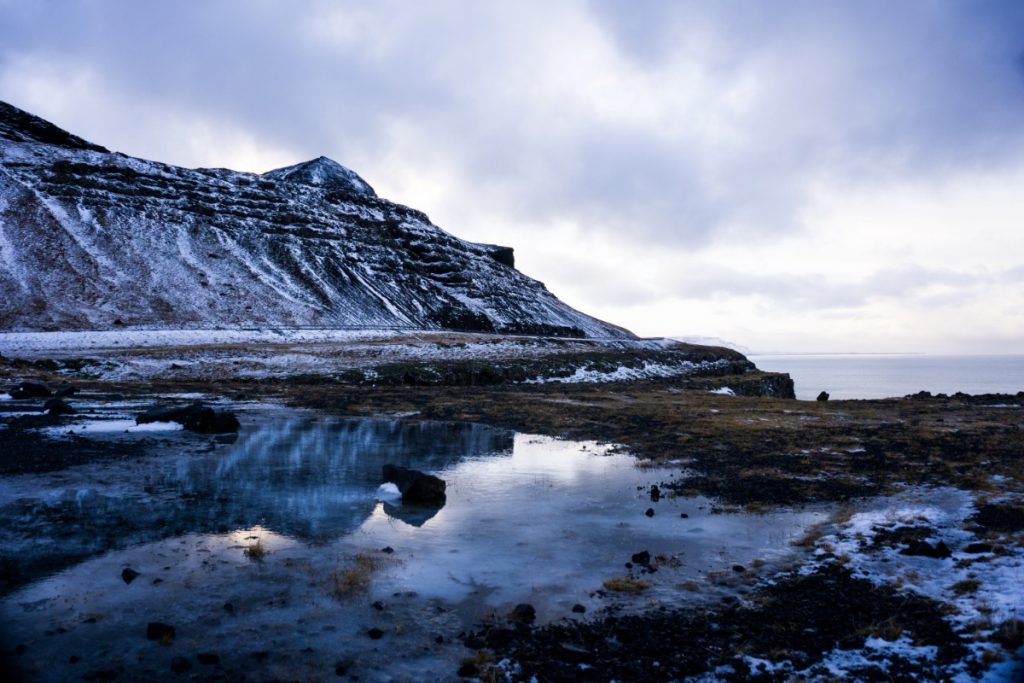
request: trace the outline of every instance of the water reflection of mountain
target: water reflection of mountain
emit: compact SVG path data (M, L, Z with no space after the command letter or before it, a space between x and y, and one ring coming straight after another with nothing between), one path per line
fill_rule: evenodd
M373 419L348 420L273 419L243 432L236 443L208 454L172 456L142 480L126 465L122 481L113 482L119 493L100 492L84 480L78 489L66 489L60 497L22 499L0 510L0 590L6 591L37 576L109 550L193 532L223 532L260 525L273 531L312 543L327 542L357 528L373 511L383 463L393 463L428 471L440 470L468 456L512 453L513 433L462 423L422 423Z

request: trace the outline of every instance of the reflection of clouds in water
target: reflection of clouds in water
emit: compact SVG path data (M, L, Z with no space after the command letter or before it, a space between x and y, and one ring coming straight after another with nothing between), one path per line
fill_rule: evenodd
M472 458L456 463L441 473L448 483L448 504L416 528L375 511L344 544L368 547L393 546L403 563L388 573L378 590L382 597L395 590L411 590L458 604L470 598L497 606L518 601L535 601L541 611L594 599L589 595L607 579L623 573L632 554L644 550L677 558L682 566L660 572L668 583L651 591L671 594L679 580L702 580L705 574L740 563L781 558L793 552L789 542L822 516L812 512L779 512L766 515L731 514L711 515L704 499L661 499L654 518L647 518L642 512L652 505L648 493L650 485L665 477L665 470L638 469L630 456L605 454L608 447L517 435L512 456L499 458ZM486 595L476 592L481 585L489 587Z
M222 459L194 461L183 476L184 486L225 503L239 521L261 514L270 529L321 543L355 528L372 511L381 479L381 468L386 462L428 470L436 470L465 457L507 450L511 445L511 433L474 425L406 422L383 420L318 420L293 419L271 421L244 435Z
M236 443L201 453L180 451L147 461L144 467L132 462L82 467L53 480L45 476L19 481L19 495L0 507L0 523L7 533L2 545L3 555L14 558L7 580L17 584L37 575L38 567L59 568L106 551L152 541L187 532L220 533L257 526L311 543L327 543L359 527L375 508L382 464L391 463L436 471L464 457L512 450L512 433L476 425L403 422L395 420L359 420L291 418L265 418L258 426L244 427Z
M637 468L628 455L602 455L602 446L513 435L481 427L405 424L382 421L280 420L243 433L237 444L204 455L186 454L164 461L153 494L144 494L138 470L124 465L119 486L136 498L97 494L65 497L34 530L11 527L16 533L62 547L80 538L87 551L62 560L70 569L32 583L0 603L0 619L31 648L23 661L68 678L67 651L81 651L91 666L105 662L107 644L116 643L124 661L153 663L153 657L183 653L218 651L234 667L251 666L251 650L271 650L267 676L322 678L325 657L344 652L377 671L391 671L402 658L366 638L367 624L401 624L408 634L388 633L407 652L448 652L451 659L425 664L421 658L407 680L442 677L465 652L454 634L472 627L492 608L505 613L515 602L533 602L541 620L566 616L577 601L593 608L604 603L595 593L604 580L624 575L623 563L635 552L665 553L680 561L648 576L653 586L635 600L680 600L679 582L699 581L707 599L735 590L718 584L733 579L732 564L781 557L793 552L788 540L822 517L813 513L709 515L702 499L668 499L652 504L646 491L666 471ZM447 505L438 509L403 506L397 499L381 500L380 465L389 460L438 472L449 483ZM369 572L369 594L338 597L336 576L360 567ZM157 619L179 628L172 653L142 639L146 623ZM119 531L122 550L96 546L98 538ZM60 640L39 635L56 624L74 625ZM127 588L120 575L125 566L141 573ZM93 613L105 616L84 630L76 626ZM301 661L292 656L306 647L318 652ZM290 439L295 430L317 432L305 439ZM245 551L258 543L263 551L258 558ZM646 518L642 510L655 505L656 517ZM42 552L36 561L54 560ZM434 639L445 632L445 646Z

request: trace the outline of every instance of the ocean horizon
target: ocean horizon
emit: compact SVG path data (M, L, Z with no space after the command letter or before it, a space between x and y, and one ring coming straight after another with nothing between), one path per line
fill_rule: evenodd
M794 380L796 396L801 400L814 400L822 390L828 392L831 399L872 399L898 397L923 391L951 394L958 392L973 394L1001 393L1014 394L1024 390L1024 354L996 355L867 354L749 354L748 358L764 371L789 373Z

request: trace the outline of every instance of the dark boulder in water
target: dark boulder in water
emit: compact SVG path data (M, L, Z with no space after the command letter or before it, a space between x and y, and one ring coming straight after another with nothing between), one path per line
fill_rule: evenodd
M23 381L8 391L9 395L14 399L20 399L43 398L52 396L51 390L45 385L40 383L28 381Z
M175 422L183 425L185 429L199 433L210 434L233 433L238 431L240 424L235 414L228 411L219 411L199 403L195 403L188 406L180 407L171 407L161 406L155 407L137 416L136 424L144 424L156 422Z
M433 475L391 464L385 464L382 469L383 481L396 484L402 496L403 503L409 503L434 506L443 505L446 501L446 483L441 479Z

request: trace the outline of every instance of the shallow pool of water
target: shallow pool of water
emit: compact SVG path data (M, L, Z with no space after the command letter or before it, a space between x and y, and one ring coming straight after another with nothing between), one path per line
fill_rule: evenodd
M100 671L159 680L187 660L190 674L260 672L257 677L314 678L333 676L339 667L366 680L415 680L452 678L459 658L468 654L456 637L483 619L503 619L517 603L533 603L540 621L584 617L613 603L627 609L712 599L743 592L756 577L756 566L766 571L794 558L792 539L826 516L820 509L765 514L715 514L704 498L650 500L650 486L668 477L665 470L636 467L635 460L593 443L566 442L472 425L380 420L346 420L254 413L245 417L239 439L232 444L178 432L149 459L77 468L50 475L10 477L0 481L0 550L10 587L0 606L4 649L25 646L16 663L29 677L61 681ZM447 503L439 508L408 507L378 491L385 462L436 473L447 481ZM646 588L633 595L603 589L604 582L622 577L644 582ZM156 621L175 626L174 642L148 641L146 624ZM625 566L640 550L650 553L657 571ZM139 574L128 584L121 576L126 567Z

